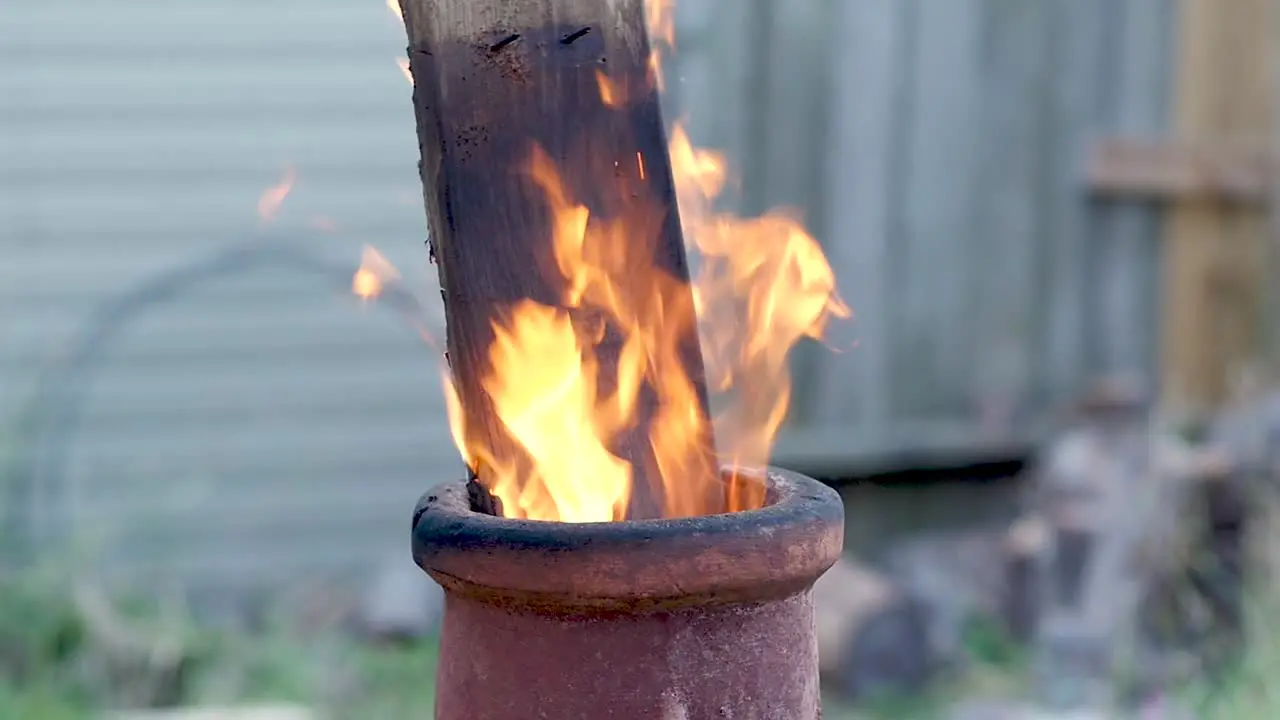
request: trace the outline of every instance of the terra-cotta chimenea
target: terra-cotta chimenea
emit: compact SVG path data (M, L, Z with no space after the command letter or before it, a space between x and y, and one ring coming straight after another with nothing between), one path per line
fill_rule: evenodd
M405 22L430 250L440 281L448 369L443 386L453 439L474 479L444 484L424 495L412 522L414 560L446 590L435 711L438 720L816 720L819 716L818 660L811 586L841 553L844 510L836 493L817 482L784 470L718 472L721 458L740 468L764 467L790 398L787 353L803 338L820 338L827 319L848 316L819 243L785 212L742 222L719 211L715 200L726 183L722 160L694 148L683 131L666 132L661 105L663 54L674 38L670 0L404 0L393 4ZM713 417L712 393L725 403ZM696 274L686 253L697 249Z
M436 717L440 720L502 720L618 718L640 720L694 720L717 718L765 720L813 720L820 717L817 655L811 586L839 558L843 537L843 509L837 493L816 481L784 470L771 469L765 474L766 504L760 509L699 517L603 523L559 523L502 518L473 510L465 480L440 485L423 496L414 515L413 550L416 563L446 589L437 684Z

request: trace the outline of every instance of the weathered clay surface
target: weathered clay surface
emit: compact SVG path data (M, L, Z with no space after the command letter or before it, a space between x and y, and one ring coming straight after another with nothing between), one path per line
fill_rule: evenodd
M690 608L669 613L588 617L564 617L502 608L470 598L449 595L442 633L437 695L437 719L488 718L495 720L580 718L671 719L751 718L757 720L808 720L818 717L817 647L809 592L778 601L713 608Z
M444 484L426 495L415 514L414 559L446 589L435 715L439 720L518 720L586 718L661 719L814 720L819 717L818 653L812 592L813 582L835 562L842 551L843 511L838 494L815 481L783 471L770 471L766 482L770 504L761 510L684 519L590 524L541 523L497 518L467 508L463 483Z

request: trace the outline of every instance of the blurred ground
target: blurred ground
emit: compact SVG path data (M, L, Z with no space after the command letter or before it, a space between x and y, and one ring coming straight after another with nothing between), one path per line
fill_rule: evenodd
M109 707L221 707L264 703L304 709L333 720L430 717L437 647L432 636L416 641L374 641L350 620L357 593L326 592L335 609L323 612L286 599L234 625L212 626L187 614L182 604L161 598L130 598L111 604L93 588L52 568L40 572L0 575L0 718L28 720L88 720ZM980 523L999 523L1012 516L1018 487L1005 467L976 469L946 477L935 473L858 480L844 485L852 528L850 550L887 569L900 548L912 546L935 515L963 515L967 522L942 528L959 533ZM835 686L824 689L824 716L830 720L1025 720L1068 716L1034 715L1016 708L1030 686L1029 655L998 632L969 628L961 640L964 661L920 691L869 698L855 706ZM1171 720L1187 717L1209 720L1249 720L1280 717L1280 703L1266 688L1273 668L1280 666L1272 612L1274 592L1261 586L1254 591L1251 642L1247 657L1224 673L1226 680L1211 686L1188 686L1175 695L1150 698L1135 720ZM188 720L183 715L156 715L154 720ZM267 715L263 720L293 720L294 715ZM1194 714L1174 714L1174 708L1195 707ZM950 513L960 503L973 512Z

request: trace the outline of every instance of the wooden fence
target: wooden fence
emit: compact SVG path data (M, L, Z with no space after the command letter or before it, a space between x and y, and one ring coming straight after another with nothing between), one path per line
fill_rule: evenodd
M217 4L55 1L15 3L0 26L0 367L0 404L21 440L8 459L9 513L36 542L88 535L137 572L173 572L219 584L265 580L289 571L361 569L380 551L398 552L414 496L425 484L458 471L429 354L390 311L351 302L344 279L366 240L385 250L426 298L435 294L421 242L424 231L408 90L393 63L404 37L381 3L228 0ZM745 213L780 205L798 207L826 247L856 318L833 328L828 346L798 353L796 410L777 451L780 463L844 473L943 453L953 457L1017 453L1089 377L1120 372L1158 380L1163 199L1144 194L1098 194L1090 150L1108 136L1159 137L1169 129L1179 4L1172 0L681 0L670 110L687 118L696 142L725 149L743 179L733 204ZM295 189L274 225L255 221L253 202L288 164L298 171ZM49 370L71 366L74 382Z
M843 354L813 352L800 359L801 402L779 454L801 464L843 464L854 458L892 458L905 451L992 452L1028 439L1029 431L1098 375L1127 374L1155 384L1158 366L1161 209L1151 197L1104 197L1091 192L1087 170L1092 146L1105 136L1159 136L1168 126L1177 5L1173 0L876 0L715 3L684 0L677 105L692 118L695 140L726 148L744 177L740 206L750 212L776 204L799 206L826 246L856 317L830 340Z

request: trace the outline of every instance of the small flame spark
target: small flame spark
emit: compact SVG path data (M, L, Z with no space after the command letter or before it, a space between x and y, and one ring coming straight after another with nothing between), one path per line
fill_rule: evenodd
M336 232L338 228L337 222L331 218L324 216L318 216L311 219L309 225L316 230L328 233Z
M366 245L362 251L362 261L352 278L352 292L365 301L376 301L391 285L400 283L401 274L374 246ZM456 447L462 450L468 446L463 430L462 404L446 362L440 362L439 375L452 437ZM414 313L409 313L408 320L426 344L439 353L439 348L421 317ZM464 455L466 467L474 467L474 459Z
M277 215L283 203L292 190L296 178L293 166L287 166L280 182L267 188L260 196L257 205L257 210L259 217L264 223L273 221Z
M601 71L597 70L595 74L600 98L604 105L613 108L617 108L625 104L625 96L624 89L613 82L606 74Z
M399 57L396 61L401 72L410 85L415 85L408 58L406 57Z
M400 280L400 274L396 269L376 248L366 245L363 250L361 264L353 276L352 287L353 293L362 299L368 301L376 298L382 294L385 285Z
M410 67L409 61L407 57L402 56L395 59L401 72L411 86L415 84ZM403 10L398 0L386 0L386 6L398 20L403 29L405 22Z

